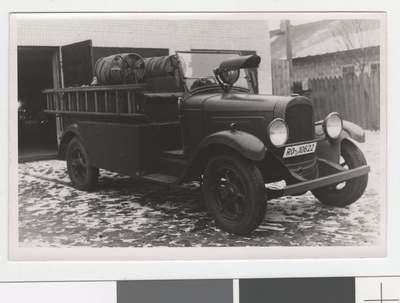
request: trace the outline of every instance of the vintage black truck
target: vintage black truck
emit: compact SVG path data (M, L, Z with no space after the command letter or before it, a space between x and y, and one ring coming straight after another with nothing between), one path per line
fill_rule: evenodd
M123 54L97 62L95 69L97 78L93 85L45 90L48 108L46 112L55 114L58 120L59 158L67 161L68 172L73 186L80 190L93 190L99 175L99 168L172 186L185 182L198 181L202 184L205 203L217 226L227 232L239 235L249 234L260 225L266 214L267 200L287 195L301 195L310 190L321 203L335 206L344 207L358 200L366 189L370 167L354 141L365 142L364 130L352 123L342 120L337 112L329 113L323 121L314 121L313 105L307 98L295 95L286 97L254 94L253 89L256 79L248 71L258 67L261 59L258 55L244 56L234 52L211 52L179 52L170 57L148 58ZM278 182L285 185L279 187L267 185Z

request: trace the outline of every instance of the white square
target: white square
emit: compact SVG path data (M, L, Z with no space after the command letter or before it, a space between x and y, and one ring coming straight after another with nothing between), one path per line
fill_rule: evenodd
M356 278L356 303L379 303L400 302L400 277L368 277L364 278Z
M103 303L116 303L116 282L36 282L30 283L0 283L0 302L4 302L23 303L27 302L34 303L86 303L90 302Z

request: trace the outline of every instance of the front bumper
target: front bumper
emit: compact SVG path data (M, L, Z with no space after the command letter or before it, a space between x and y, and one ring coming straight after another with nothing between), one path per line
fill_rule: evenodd
M336 184L358 177L370 173L370 165L365 165L360 167L353 169L329 175L315 179L302 181L301 182L289 185L279 190L268 190L268 198L272 199L288 195L294 195L307 192L307 191Z
M283 189L283 195L292 195L314 189L340 183L369 173L370 171L370 165L365 165L360 167L342 172L327 176L312 180L305 181L291 185L287 186Z

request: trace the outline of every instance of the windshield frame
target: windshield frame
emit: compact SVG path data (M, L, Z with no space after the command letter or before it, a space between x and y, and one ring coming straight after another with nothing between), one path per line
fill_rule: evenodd
M199 91L218 90L223 91L223 90L214 75L215 82L211 85L203 86L192 89L189 86L186 80L192 78L186 77L185 73L185 69L181 61L182 60L180 54L230 54L235 55L242 56L241 51L217 50L197 50L195 51L176 51L176 56L181 77L185 91L191 94ZM242 86L235 86L235 84L229 89L234 90L238 90L244 92L252 92L252 86L249 75L247 69L242 69L239 71L244 73L243 79L244 78L247 84L247 88ZM214 73L214 72L218 67L217 65L210 70L210 73Z

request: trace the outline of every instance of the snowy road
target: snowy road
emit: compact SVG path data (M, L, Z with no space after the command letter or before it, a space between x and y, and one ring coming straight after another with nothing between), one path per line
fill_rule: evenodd
M309 193L303 196L282 198L268 202L266 217L260 227L248 237L238 237L221 231L216 228L203 203L200 187L195 183L172 188L160 186L113 173L102 171L96 191L88 193L78 191L72 188L66 172L66 164L62 161L43 161L19 164L19 241L21 247L68 247L75 246L98 247L158 247L245 246L344 246L379 245L381 240L380 229L381 225L380 184L380 167L379 132L367 132L367 143L360 145L372 170L367 191L361 199L348 208L336 208L324 206Z

